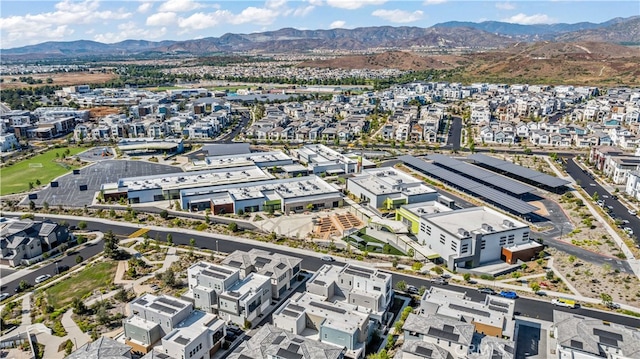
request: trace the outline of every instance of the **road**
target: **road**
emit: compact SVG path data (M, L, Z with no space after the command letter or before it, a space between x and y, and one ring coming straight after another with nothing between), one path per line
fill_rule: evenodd
M191 237L196 241L196 247L209 249L227 253L237 250L247 251L254 248L303 258L302 269L309 271L317 271L325 262L318 257L307 256L289 252L288 248L283 246L275 248L268 246L263 246L252 241L242 242L217 239L213 236L192 235L169 229L158 231L153 230L147 233L150 238L164 239L168 233L172 233L174 244L189 245ZM567 308L555 307L548 301L544 301L521 298L516 301L515 311L520 315L549 321L553 320L552 316L553 310L570 311L574 313L633 327L640 327L640 318L636 318L599 311L581 308L572 310ZM111 230L118 236L125 237L134 232L136 228L125 226L101 223L97 221L85 220L88 226L88 230L106 231ZM430 288L432 283L426 279L418 278L391 272L394 284L402 280L419 288L423 286ZM467 292L467 296L477 301L481 301L485 297L474 289L455 285L447 285L446 288L460 292ZM47 273L52 274L55 270L55 264L50 264L35 271L28 276L28 280L33 281L36 276ZM83 250L93 250L98 252L103 248L100 244ZM6 284L11 290L18 285L17 280ZM68 219L69 225L77 225L76 220ZM332 264L344 265L344 262L337 261ZM90 252L80 252L83 257ZM73 257L66 259L73 261Z
M617 200L612 198L612 194L601 186L584 171L575 163L575 159L571 158L566 160L566 170L570 176L580 183L581 187L591 196L596 192L598 193L600 199L604 200L606 206L613 206L611 217L616 217L630 222L623 226L631 228L637 237L640 233L640 219L635 215L630 214L625 206ZM610 198L603 198L603 195L606 195ZM636 239L636 243L640 243L637 238Z
M462 124L462 117L453 116L447 140L447 144L443 148L450 149L456 151L460 149Z

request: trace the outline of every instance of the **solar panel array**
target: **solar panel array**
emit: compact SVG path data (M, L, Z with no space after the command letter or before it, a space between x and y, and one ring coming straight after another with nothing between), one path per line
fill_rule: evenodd
M440 167L409 155L405 155L398 158L406 164L414 168L427 175L438 178L444 182L448 183L465 191L472 193L478 197L480 197L501 207L522 215L537 211L539 208L532 205L526 202L506 194L502 192L479 183Z
M499 171L511 174L543 185L549 187L555 188L567 185L570 182L565 180L542 173L528 168L517 165L510 162L498 159L482 154L473 154L467 157L467 158L484 165L490 167L495 171Z
M439 165L460 173L466 177L470 177L484 183L504 190L513 194L520 195L534 191L535 188L521 183L468 163L454 159L450 157L440 154L433 154L426 157Z

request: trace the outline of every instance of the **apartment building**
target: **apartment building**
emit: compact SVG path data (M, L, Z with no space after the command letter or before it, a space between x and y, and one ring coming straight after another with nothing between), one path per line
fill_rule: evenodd
M251 273L243 279L238 281L226 291L221 292L218 296L218 314L224 321L238 324L239 326L250 327L258 322L258 320L269 306L272 298L271 287L271 278L261 274Z
M556 351L559 358L582 358L586 359L605 358L640 358L640 333L638 329L607 322L599 319L581 316L573 313L554 310L553 315L553 334L557 341Z
M279 328L267 323L248 340L241 343L227 358L230 359L265 359L284 358L307 359L343 359L346 351L345 347L324 342L304 337Z
M210 359L221 346L225 336L225 323L212 314L197 310L190 313L190 315L181 322L171 331L162 338L162 351L167 355L173 358L187 358Z
M393 296L392 279L391 275L374 268L347 264L343 267L331 265L323 265L307 282L307 292L323 297L332 302L340 301L355 306L360 310L371 314L371 318L383 323L388 317L388 311L391 305Z
M226 257L222 262L224 266L239 271L239 275L240 279L245 279L251 272L270 277L271 281L271 291L273 299L278 299L298 281L302 260L303 259L278 253L270 252L254 248L247 252L241 251L235 251Z
M22 264L29 264L37 262L43 259L43 255L73 238L67 227L58 224L47 220L43 221L21 220L11 220L6 222L0 223L0 263L12 266L18 266Z
M272 315L274 326L288 332L325 343L342 346L346 348L345 356L354 359L364 358L366 347L376 328L370 315L343 301L329 301L323 296L306 292L295 295L278 308Z
M402 328L404 333L404 339L406 343L413 341L421 342L420 346L435 352L446 352L445 358L466 359L468 354L471 350L474 334L474 325L461 320L438 314L424 315L419 315L411 313L406 319Z
M499 260L512 264L520 260L530 260L542 249L542 245L530 239L530 230L528 225L487 207L474 207L448 212L434 213L421 216L420 228L417 237L419 244L438 254L452 271L457 267L470 268Z
M131 315L125 319L123 324L124 328L125 343L133 348L134 351L146 353L167 334L175 328L193 312L193 307L191 303L177 298L165 295L157 296L150 294L146 294L129 303L130 311Z
M190 266L187 271L189 290L183 297L187 298L194 303L195 307L207 312L217 313L218 309L218 294L227 290L240 280L240 270L210 263L205 261L201 261Z
M465 321L474 325L474 329L476 333L483 335L502 338L514 338L515 323L513 320L515 301L494 296L487 295L484 302L479 302L473 301L464 293L448 290L433 286L423 294L420 304L419 313L423 315L427 315L438 314L460 319L465 318Z
M436 200L438 196L437 191L411 176L400 171L392 167L386 167L363 170L361 174L356 175L347 180L347 190L356 197L376 208L394 209L406 204Z
M315 144L311 145L306 145L296 151L299 161L307 164L310 172L317 175L324 173L328 175L349 174L356 173L359 171L358 162L322 144Z

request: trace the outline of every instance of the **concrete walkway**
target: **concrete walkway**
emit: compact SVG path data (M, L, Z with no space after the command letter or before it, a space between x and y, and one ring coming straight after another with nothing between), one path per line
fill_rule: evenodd
M22 311L21 326L28 326L32 324L31 315L30 317L31 311L31 304L30 302L32 294L30 291L29 293L25 295L22 299Z

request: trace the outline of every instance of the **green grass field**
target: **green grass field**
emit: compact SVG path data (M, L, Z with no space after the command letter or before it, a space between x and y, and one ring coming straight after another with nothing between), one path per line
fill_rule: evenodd
M105 288L113 282L117 266L117 262L102 262L87 267L79 273L75 274L64 280L46 289L45 293L48 303L55 308L60 308L72 302L74 297L81 298L86 295L102 288Z
M62 175L77 167L70 166L66 167L56 162L56 153L60 154L61 157L67 148L56 148L41 154L7 167L0 168L0 195L4 195L24 192L29 190L29 181L34 183L39 179L43 185L57 177ZM70 156L72 156L86 150L87 148L69 147Z

